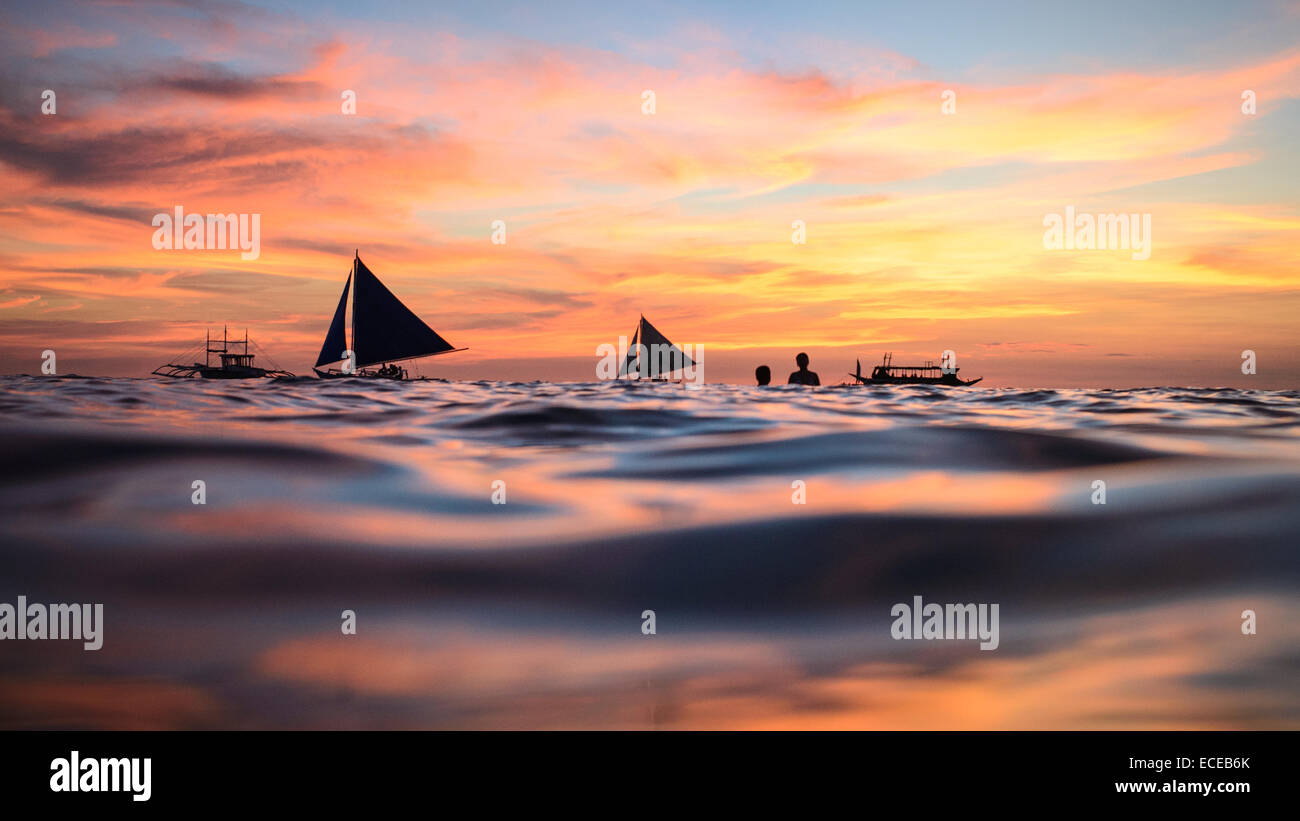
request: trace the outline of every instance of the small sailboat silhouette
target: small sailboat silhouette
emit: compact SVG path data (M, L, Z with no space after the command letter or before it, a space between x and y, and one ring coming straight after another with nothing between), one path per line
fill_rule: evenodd
M358 251L313 371L321 378L365 377L401 380L409 378L406 370L395 363L417 358L467 350L467 348L455 348L402 303L360 260ZM352 346L348 347L346 316L351 292L351 328ZM346 362L342 369L320 369L336 362ZM371 369L375 364L383 367Z
M642 315L641 315L624 360L620 366L618 378L629 377L659 379L667 379L668 374L696 364L691 358L669 340Z

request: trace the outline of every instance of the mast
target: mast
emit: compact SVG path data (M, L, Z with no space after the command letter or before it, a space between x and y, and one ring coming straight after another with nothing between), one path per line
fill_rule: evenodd
M345 340L345 347L353 352L352 362L356 359L355 343L355 328L356 310L355 306L357 286L357 264L359 261L359 249L354 249L354 265L352 273L352 292L351 296L352 306L350 321L351 327L351 344L347 346L347 340Z
M358 251L354 256L354 267L350 278L354 287L351 346L358 371L369 366L447 353L457 350L413 312L360 260ZM337 338L345 336L346 324L343 315L346 304L346 289L336 310Z
M646 321L646 314L642 313L640 320L637 320L637 329L632 332L632 349L637 352L637 373L640 373L641 357L641 350L636 348L641 342L641 323ZM627 369L629 379L632 378L632 369L628 368L628 363L626 359L623 362L623 368ZM638 375L637 379L641 379L640 375Z

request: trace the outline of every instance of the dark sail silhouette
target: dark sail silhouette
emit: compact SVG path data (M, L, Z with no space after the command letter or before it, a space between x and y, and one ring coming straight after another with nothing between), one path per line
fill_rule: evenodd
M392 363L462 350L455 348L402 303L361 261L357 255L314 369L321 378L355 376L403 379L407 377L406 371ZM346 359L346 316L350 289L352 296L352 349L357 370L354 374L338 370L321 371L319 367ZM382 363L384 367L374 371L363 370Z
M695 364L693 360L669 340L642 315L630 344L625 360L620 364L619 378L630 375L645 376L652 378L666 378L667 374ZM645 358L643 367L641 357Z
M324 343L314 367L318 367L338 361L343 358L347 346L346 341L346 327L345 320L352 277L350 273L342 294Z

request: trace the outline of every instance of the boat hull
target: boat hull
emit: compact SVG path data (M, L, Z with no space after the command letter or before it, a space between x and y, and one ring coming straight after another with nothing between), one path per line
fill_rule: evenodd
M205 368L199 371L199 377L206 379L238 379L265 378L271 375L269 371L259 368L232 368L228 369L216 368Z
M939 377L864 377L853 374L849 374L857 380L857 384L864 385L934 385L948 387L961 387L974 385L982 381L982 377L971 380L961 380L954 374L950 374Z
M323 371L317 368L312 368L318 378L325 379L376 379L394 381L405 381L406 377L400 374L388 375L372 371L361 370L353 373L347 373L336 370L329 370Z

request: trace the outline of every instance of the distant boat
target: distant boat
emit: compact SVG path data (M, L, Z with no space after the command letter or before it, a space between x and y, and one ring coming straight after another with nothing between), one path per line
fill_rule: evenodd
M670 373L695 365L694 361L679 348L668 340L663 334L641 315L624 360L620 366L618 378L630 377L666 380Z
M967 381L960 380L957 375L958 367L945 372L944 368L929 361L924 365L901 366L892 364L892 353L886 353L881 364L874 368L870 377L862 377L860 360L857 360L856 372L848 375L855 377L856 384L925 384L949 386L970 386L982 381L982 377Z
M250 341L246 332L243 340L228 340L226 330L223 326L222 348L216 348L209 332L205 339L204 351L205 355L204 362L182 363L178 362L160 366L151 373L157 375L178 378L235 379L277 377L293 377L292 373L278 369L267 369L253 365L255 355L248 352ZM243 344L242 352L233 351L230 346ZM214 365L211 361L212 354L218 354L219 364Z
M465 350L451 345L408 308L360 261L358 252L313 370L318 377L325 379L358 377L402 380L410 378L407 371L394 363L412 359ZM348 351L352 352L355 372L322 367L348 359ZM352 345L348 346L346 336L346 319L350 290L352 295L351 328Z

